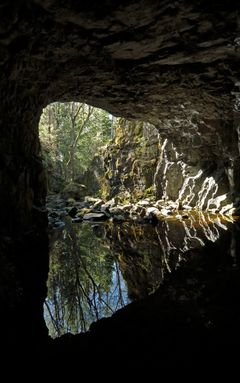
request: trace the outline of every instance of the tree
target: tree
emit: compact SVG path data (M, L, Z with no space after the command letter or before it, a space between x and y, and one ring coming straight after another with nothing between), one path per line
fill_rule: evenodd
M111 137L112 131L112 116L106 111L84 104L76 102L62 103L57 102L47 106L43 111L39 126L40 138L42 146L43 155L50 179L49 186L51 188L51 180L57 178L61 180L61 183L67 183L75 180L79 174L83 173L88 167L100 147L106 144Z
M69 169L68 173L70 176L70 181L74 181L76 174L75 163L76 165L76 154L77 148L81 135L87 127L87 125L93 112L93 107L87 105L73 102L68 104L68 112L70 119L70 133L69 154L69 158L67 162L67 169ZM66 177L67 180L67 174Z

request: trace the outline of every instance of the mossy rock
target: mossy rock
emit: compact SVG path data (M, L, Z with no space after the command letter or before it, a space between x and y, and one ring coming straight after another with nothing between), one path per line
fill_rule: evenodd
M146 197L149 196L153 196L155 192L155 188L153 184L152 186L144 190L144 194Z
M87 194L87 189L85 185L76 183L77 182L71 182L64 187L62 194L65 199L67 199L71 198L77 200L84 200L84 198Z

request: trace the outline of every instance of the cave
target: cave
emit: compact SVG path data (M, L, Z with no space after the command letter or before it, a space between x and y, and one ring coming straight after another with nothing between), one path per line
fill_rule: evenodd
M169 293L166 287L162 300L155 296L94 325L90 333L75 336L67 335L58 341L50 341L43 318L43 302L45 298L48 263L47 215L45 206L46 190L45 174L41 159L38 126L42 109L52 102L77 101L105 109L115 116L144 121L153 126L161 137L162 157L167 163L172 163L169 179L174 183L158 193L177 199L174 184L180 190L187 177L200 179L209 191L214 184L214 195L205 193L205 207L201 203L198 208L206 208L208 200L222 196L214 206L237 216L239 212L240 194L240 88L239 57L240 51L239 1L201 0L194 2L183 0L177 2L146 0L87 2L47 0L30 0L28 1L1 1L0 8L1 122L0 178L1 244L1 286L0 290L2 333L1 342L7 360L19 359L23 356L36 361L47 356L67 364L80 358L83 364L88 361L86 354L93 353L93 365L103 359L103 355L112 360L125 357L130 366L134 359L147 365L161 361L161 368L170 367L172 363L183 366L213 363L233 363L238 359L233 349L239 346L240 337L238 321L240 317L239 296L239 228L236 223L228 239L237 252L234 268L230 267L229 255L221 242L215 268L211 256L211 247L202 258L192 258L185 270L186 275L190 275L195 267L199 273L199 285L215 283L219 290L215 303L222 297L222 308L216 308L217 325L203 328L195 309L196 302L182 306L177 302L169 304ZM159 177L165 178L164 167L158 166ZM184 275L179 271L179 284L184 286ZM207 269L204 279L200 272Z

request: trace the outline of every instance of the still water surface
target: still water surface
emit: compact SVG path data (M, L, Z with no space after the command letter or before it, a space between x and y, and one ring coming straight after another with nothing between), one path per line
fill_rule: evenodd
M128 222L117 224L112 222L91 224L87 223L72 224L70 219L66 219L64 228L56 230L51 234L50 267L48 281L48 295L44 304L44 314L49 333L54 338L60 336L68 332L75 333L87 331L91 323L103 317L111 316L114 312L134 300L144 298L155 291L169 274L183 263L187 262L190 252L195 252L211 243L217 243L222 235L233 228L233 222L225 217L200 213L180 219L170 219L161 222L156 226L135 224ZM234 238L229 235L231 244L229 250L234 263L235 252Z

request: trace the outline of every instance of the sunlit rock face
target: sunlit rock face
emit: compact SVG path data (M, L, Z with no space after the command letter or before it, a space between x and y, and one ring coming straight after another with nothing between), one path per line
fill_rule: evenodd
M189 151L188 156L197 168L194 177L201 167L200 158L207 162L212 161L227 169L230 185L235 192L239 169L239 155L236 129L237 95L239 76L239 52L238 1L225 2L200 0L196 2L180 1L173 3L166 1L130 1L118 2L101 1L78 2L70 1L61 3L53 0L33 0L26 2L1 2L0 60L1 70L1 159L0 175L1 183L1 215L7 227L21 230L39 219L44 194L43 181L37 134L37 125L42 107L53 101L73 100L86 102L125 117L142 119L152 122L174 144L178 153L185 149L185 144L177 141L184 138Z
M228 134L222 137L212 130L202 120L200 130L197 124L190 121L182 122L182 128L179 121L169 121L165 131L161 127L145 123L121 119L116 130L116 136L114 140L109 146L105 156L106 177L109 183L110 197L119 197L123 202L137 200L151 197L163 203L173 201L178 208L196 208L200 210L209 210L229 214L233 213L238 203L239 177L239 156L237 144L238 140L234 141L233 137L236 133L233 128L225 125ZM205 129L205 135L198 132Z
M0 191L1 235L4 231L3 251L10 263L8 273L13 283L6 288L13 293L10 300L1 293L1 306L4 313L4 335L12 337L19 348L11 347L11 361L13 351L20 357L28 341L37 345L35 334L44 340L41 318L42 306L46 288L45 283L47 272L47 246L38 231L47 224L43 207L46 192L38 138L38 124L42 108L53 101L79 101L103 108L116 115L131 118L142 119L156 126L161 136L161 149L164 153L174 146L176 150L175 154L166 153L168 161L176 162L176 154L183 155L182 161L194 169L192 174L195 178L202 167L202 162L214 162L223 176L225 169L228 179L221 183L223 191L218 194L233 193L236 200L239 190L239 143L238 98L240 37L239 32L239 1L199 0L193 2L186 0L176 2L151 0L97 1L67 1L47 0L11 1L3 0L0 4L0 92L1 96L0 111ZM160 190L161 174L156 172L155 180ZM173 173L182 177L181 171ZM12 307L10 302L17 302L16 306ZM2 305L3 296L7 305ZM186 144L179 143L181 137ZM179 190L184 186L178 182ZM24 233L22 242L18 238ZM214 177L213 173L204 177ZM21 343L16 340L20 335ZM168 172L174 169L168 166ZM178 164L179 170L184 165ZM164 182L162 188L164 194Z

